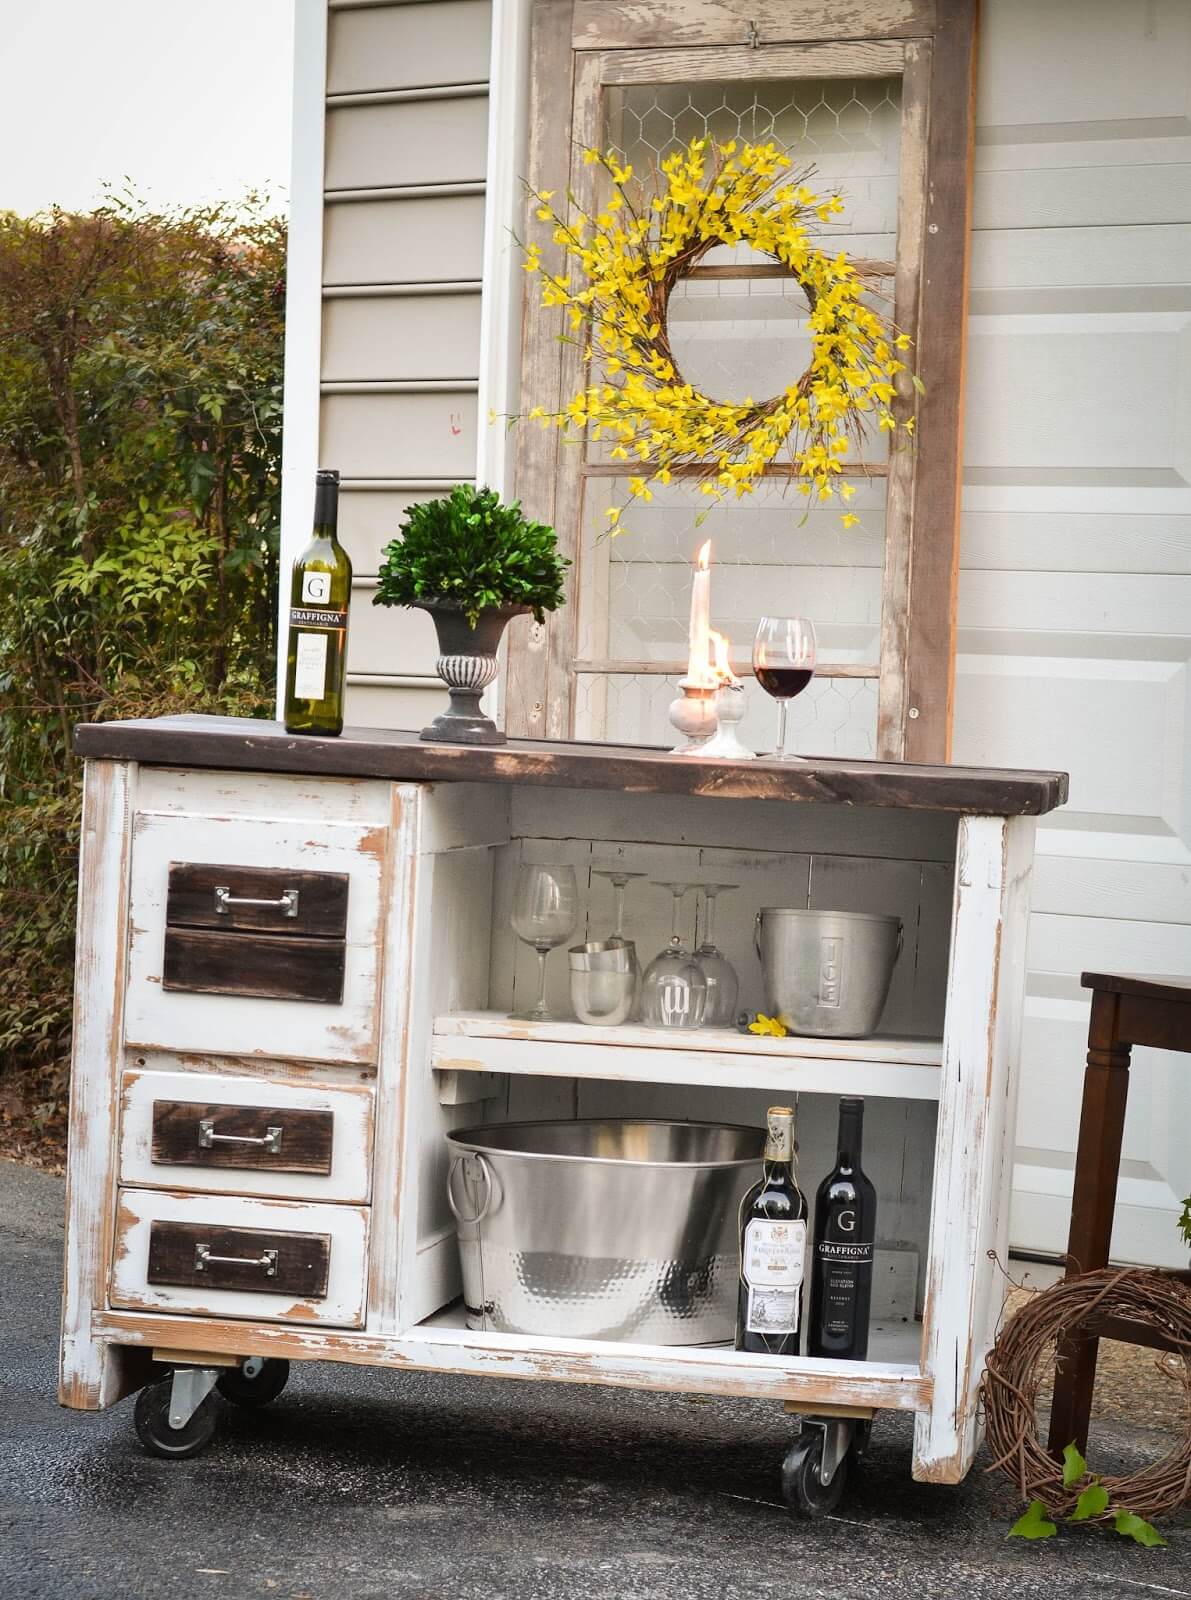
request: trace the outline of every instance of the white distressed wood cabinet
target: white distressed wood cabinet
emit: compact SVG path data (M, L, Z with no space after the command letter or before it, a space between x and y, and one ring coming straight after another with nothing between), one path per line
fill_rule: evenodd
M965 1475L977 1444L976 1389L1002 1303L1005 1242L1034 817L1064 802L1064 775L839 761L742 764L671 758L647 749L529 742L490 750L422 744L413 734L364 731L333 740L291 738L276 724L188 717L80 728L76 745L86 758L61 1386L64 1405L100 1409L145 1383L152 1352L194 1366L256 1355L774 1399L807 1414L893 1408L916 1413L914 1476L951 1483ZM457 1246L446 1198L446 1132L483 1120L616 1114L755 1122L773 1097L796 1099L805 1190L832 1164L836 1097L868 1099L865 1164L879 1191L878 1270L870 1360L847 1362L468 1331L461 1308ZM508 927L516 865L531 858L575 863L591 937L610 927L609 884L590 869L621 864L659 879L708 878L740 885L721 901L717 941L741 972L741 1005L762 1007L751 922L762 903L898 913L907 936L877 1036L862 1040L762 1039L722 1029L674 1033L507 1021L534 959ZM630 886L626 920L645 961L666 941L670 898L643 879ZM553 1015L567 1017L565 955L553 957Z

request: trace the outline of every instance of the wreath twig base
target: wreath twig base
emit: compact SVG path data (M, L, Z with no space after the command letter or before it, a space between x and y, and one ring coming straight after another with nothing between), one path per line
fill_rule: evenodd
M1145 1519L1173 1511L1191 1497L1191 1289L1169 1274L1147 1269L1103 1269L1060 1282L1034 1296L1005 1323L988 1357L981 1388L988 1446L994 1458L990 1471L1001 1469L1014 1481L1024 1501L1038 1498L1052 1515L1068 1515L1079 1501L1080 1485L1064 1487L1062 1466L1049 1455L1037 1436L1036 1400L1041 1381L1051 1368L1054 1342L1080 1332L1093 1317L1110 1316L1145 1325L1179 1347L1162 1358L1166 1370L1182 1387L1188 1404L1182 1437L1170 1453L1133 1475L1101 1478L1111 1506L1096 1520L1109 1521L1119 1506Z

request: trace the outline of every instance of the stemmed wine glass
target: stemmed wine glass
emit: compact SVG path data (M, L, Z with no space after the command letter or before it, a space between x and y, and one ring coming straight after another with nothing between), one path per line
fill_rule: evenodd
M683 942L681 930L681 903L684 896L694 885L688 882L656 882L655 887L666 888L673 896L672 934L668 946L654 958L646 970L642 984L641 1019L646 1026L664 1028L697 1027L702 1023L707 991L706 981L699 965Z
M574 930L577 920L578 897L575 870L568 865L521 864L519 872L511 921L517 935L536 950L539 960L538 990L536 1003L530 1010L512 1014L516 1020L544 1021L550 1019L546 1004L546 960L550 950L566 942Z
M592 868L593 875L609 880L613 888L613 931L607 936L606 943L623 946L628 953L635 989L639 982L640 972L634 941L626 937L624 930L624 891L628 881L645 876L645 872L631 871L617 867L604 869Z
M736 889L740 885L723 883L704 884L705 913L702 943L695 952L695 959L703 973L706 985L706 995L703 1018L703 1026L731 1026L735 1021L739 985L736 970L714 943L715 904L718 894Z
M785 760L801 759L786 750L787 711L789 701L809 685L816 666L816 637L813 623L807 618L765 616L760 619L753 646L753 666L757 681L764 691L777 700L779 708L778 740L774 759Z

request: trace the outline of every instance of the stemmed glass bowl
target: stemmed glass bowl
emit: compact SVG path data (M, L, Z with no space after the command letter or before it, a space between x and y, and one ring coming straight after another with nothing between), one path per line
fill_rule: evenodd
M577 924L578 894L574 867L568 865L522 864L519 871L511 920L518 937L533 947L539 958L537 1002L530 1009L512 1014L516 1020L541 1021L550 1020L546 1004L546 961L550 950L566 942Z
M673 896L672 936L667 947L654 958L645 971L641 995L641 1022L647 1026L661 1028L696 1028L702 1023L707 991L706 979L698 963L683 942L681 931L681 903L684 896L694 885L688 882L666 881L654 885L668 890Z
M714 943L715 904L719 894L735 890L740 885L723 883L709 883L702 886L705 903L703 937L694 957L704 976L706 987L706 997L702 1022L704 1026L729 1027L735 1023L739 984L736 970Z

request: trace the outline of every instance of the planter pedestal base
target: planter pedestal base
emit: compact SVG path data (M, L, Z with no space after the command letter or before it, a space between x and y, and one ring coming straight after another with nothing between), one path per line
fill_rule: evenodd
M481 692L498 676L497 650L507 623L528 608L512 607L480 613L474 629L458 609L428 604L423 607L434 620L440 652L435 668L449 691L450 705L420 735L421 740L474 745L501 745L507 742L505 734L480 709Z

